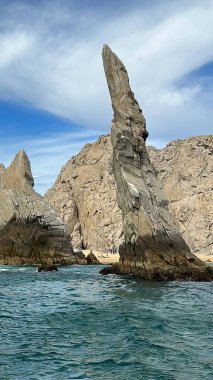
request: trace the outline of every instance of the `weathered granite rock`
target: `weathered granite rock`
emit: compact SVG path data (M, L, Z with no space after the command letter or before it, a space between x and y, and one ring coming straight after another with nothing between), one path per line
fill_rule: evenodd
M71 264L75 262L68 232L61 219L49 203L35 192L33 188L34 181L32 175L29 159L24 151L20 151L16 156L10 167L0 172L0 264L41 264L45 263L50 264L56 263L63 264Z
M130 274L147 279L182 279L205 280L213 279L213 272L201 261L194 256L194 261L188 260L192 255L189 248L175 226L168 211L168 203L160 184L157 179L146 149L145 142L147 135L146 124L140 108L129 85L129 80L127 72L123 64L106 44L102 52L104 68L113 107L114 117L111 127L111 134L113 150L113 168L117 189L117 200L122 212L123 223L124 241L120 246L119 251L120 255L119 270L120 274Z
M117 205L115 181L111 163L112 159L112 153L111 136L103 136L96 142L85 146L82 151L65 165L52 188L46 194L46 198L56 209L71 233L73 246L81 247L82 243L90 248L107 251L113 246L118 247L122 239L122 220L121 211ZM212 213L212 207L208 207L213 203L212 179L213 173L212 164L213 136L200 136L172 142L165 148L160 150L152 147L148 147L150 158L169 202L169 210L179 230L193 253L213 254ZM75 226L71 223L73 216L73 204L78 211L80 218L75 216L74 220ZM95 170L88 171L88 161L93 162L96 158ZM91 219L92 208L99 211ZM101 171L102 177L97 182L97 176ZM85 176L85 171L91 177ZM109 224L109 215L111 219Z
M104 275L108 275L112 274L119 275L119 268L118 264L113 264L113 265L106 267L102 268L99 272L99 274Z
M75 249L74 247L73 252L73 253L76 258L78 264L82 265L86 265L87 263L87 259L82 250L78 249Z
M199 136L181 140L173 141L164 148L160 150L150 147L148 149L151 161L156 171L158 178L162 184L169 202L168 207L181 234L193 253L207 254L213 254L213 159L213 136Z
M108 251L113 245L117 248L122 240L122 219L121 212L117 204L115 180L112 170L112 147L109 135L100 137L96 143L87 144L79 154L71 159L63 168L54 186L46 193L45 197L55 208L67 226L72 238L72 245L80 249L87 248ZM212 240L212 208L208 206L212 204L212 136L201 136L170 143L165 149L159 150L148 147L152 163L169 201L168 207L171 214L182 235L193 253L213 253Z
M97 258L91 250L90 252L87 256L87 264L92 265L99 265L101 264L99 260Z
M53 187L45 194L45 198L52 204L60 215L67 226L72 237L72 245L76 248L81 248L94 249L106 252L114 245L117 249L122 240L122 219L121 212L117 204L115 180L112 171L112 146L109 136L102 136L94 144L86 144L80 153L69 161L62 169Z

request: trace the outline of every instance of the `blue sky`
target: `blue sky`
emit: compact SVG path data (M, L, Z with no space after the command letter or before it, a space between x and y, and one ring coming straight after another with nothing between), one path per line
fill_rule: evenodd
M213 0L135 0L131 1L121 0L34 0L0 0L0 162L8 166L18 150L25 149L31 161L36 190L42 193L52 185L62 166L88 142L95 141L99 135L108 133L112 112L101 60L102 44L107 43L123 61L129 73L131 86L143 110L150 134L148 143L161 148L171 140L212 133L213 109L212 105L213 97Z

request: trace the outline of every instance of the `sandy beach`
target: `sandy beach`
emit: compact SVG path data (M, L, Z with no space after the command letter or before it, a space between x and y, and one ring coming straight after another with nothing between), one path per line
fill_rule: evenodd
M96 250L92 250L95 255L102 264L110 264L117 263L119 260L119 254L117 253L113 254L111 253L107 253ZM208 263L213 263L213 255L209 255L197 254L195 255L201 260ZM90 252L90 250L83 250L83 252L85 255L86 257Z
M91 250L101 263L102 264L110 264L117 263L119 260L119 254L117 253L113 254L111 253L107 253L95 250ZM83 252L85 255L86 257L90 252L90 250L83 250Z
M201 260L208 263L213 263L213 255L206 255L200 254L196 254L197 257Z

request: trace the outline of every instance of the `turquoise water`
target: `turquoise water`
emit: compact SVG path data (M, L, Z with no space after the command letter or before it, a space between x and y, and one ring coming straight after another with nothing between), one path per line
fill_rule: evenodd
M1 318L0 337L0 380L25 380L108 379L130 380L140 379L145 380L178 379L182 380L213 379L213 363L212 332L213 328L212 303L212 283L188 283L182 282L158 283L141 281L129 278L99 275L100 266L75 266L67 268L60 268L58 273L37 273L35 268L0 267L0 314Z

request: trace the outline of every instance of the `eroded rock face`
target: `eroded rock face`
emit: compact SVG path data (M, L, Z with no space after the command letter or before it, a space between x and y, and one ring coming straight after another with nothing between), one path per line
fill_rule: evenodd
M169 202L169 209L179 230L193 253L209 254L213 254L213 235L212 231L213 227L213 154L213 136L200 136L182 140L174 141L169 144L163 149L159 150L151 147L149 149L149 154L156 171L158 178L162 184Z
M174 224L168 211L168 202L160 184L156 177L146 149L145 142L147 135L146 124L140 108L129 85L128 74L123 64L106 44L102 54L105 73L114 111L114 117L111 127L111 134L113 150L113 168L117 189L117 200L122 213L123 223L124 241L120 246L119 251L120 255L119 270L121 274L130 274L149 279L185 279L204 280L213 278L213 272L195 257L189 260L191 256L190 250Z
M70 264L75 262L68 232L61 219L50 204L35 192L33 188L34 182L28 157L24 151L20 151L16 156L9 168L0 171L0 264L34 264L49 263L47 264L57 263Z
M96 143L90 144L86 144L80 153L69 161L62 169L54 186L45 194L45 198L56 208L71 233L73 247L95 249L103 251L107 251L113 247L113 244L117 249L122 240L122 219L121 212L117 204L115 180L112 171L112 146L109 136L101 136Z
M84 244L91 248L107 251L114 245L118 247L122 240L122 222L121 209L117 206L115 181L112 169L112 153L111 136L103 136L95 143L87 144L83 150L66 164L53 187L47 192L46 198L57 210L73 237L73 245L78 247L82 246L81 233ZM179 230L193 253L200 253L209 254L213 253L213 236L211 231L213 217L211 204L213 204L212 178L213 172L212 166L213 156L213 136L199 136L183 140L174 141L161 150L152 147L148 147L149 156L168 200L168 208ZM97 159L95 165L96 170L88 171L88 159L92 162ZM92 227L89 210L96 209L100 207L99 211L92 219ZM101 171L104 175L97 182L97 175ZM83 216L79 218L74 210L78 210L78 214ZM77 196L79 187L82 196ZM84 172L90 174L90 178L84 175ZM95 186L95 192L91 191ZM82 193L86 190L86 196ZM111 219L109 224L109 214Z

